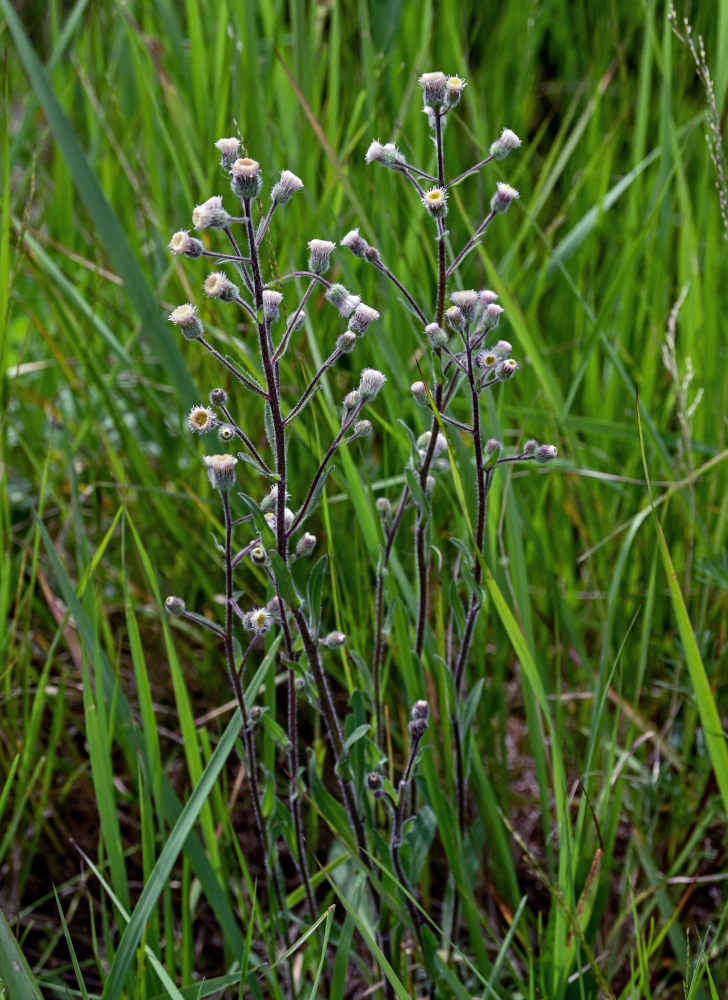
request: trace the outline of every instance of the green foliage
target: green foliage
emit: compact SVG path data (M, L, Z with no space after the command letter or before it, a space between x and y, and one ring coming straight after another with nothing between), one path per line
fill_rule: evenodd
M11 996L224 996L301 997L358 995L385 977L396 997L423 990L420 963L437 972L438 996L714 999L728 978L720 875L728 797L726 654L726 448L725 241L705 131L705 93L661 3L510 5L226 0L213 10L203 3L13 5L0 0L3 59L0 122L0 356L3 570L0 579L0 986ZM469 83L446 137L450 177L467 168L508 125L525 139L521 150L452 189L448 227L455 248L483 221L496 179L515 184L522 196L463 263L464 287L495 286L507 311L498 332L513 342L521 371L484 404L488 432L512 451L531 437L559 446L558 468L502 465L490 494L481 586L468 566L450 573L455 555L472 552L475 494L470 451L446 425L452 474L427 498L406 466L425 423L408 387L427 372L429 352L418 320L373 268L337 249L334 276L383 314L291 427L289 492L298 502L339 426L340 402L366 365L385 371L388 382L368 412L375 434L340 450L306 523L328 558L274 571L317 629L346 633L347 646L326 652L326 669L345 723L346 770L359 789L374 769L394 793L407 760L409 705L425 696L435 708L412 787L415 819L404 827L404 885L389 865L385 806L362 795L375 858L370 869L358 856L321 723L308 709L298 777L317 913L310 915L297 875L287 871L281 911L298 921L283 943L268 903L276 875L258 864L239 726L216 636L162 610L168 592L219 623L221 517L184 412L222 378L213 360L166 325L165 310L197 300L212 344L252 377L260 374L252 329L201 299L202 267L167 253L170 233L190 225L191 207L226 189L211 143L238 130L269 184L287 167L306 183L261 247L266 270L279 274L306 264L309 238L337 240L355 225L407 287L432 300L432 224L398 176L362 162L372 136L397 142L410 160L431 169L432 150L416 77L436 67L462 75ZM433 523L432 619L421 658L411 650L417 599L409 519L388 566L382 682L386 761L375 741L370 712L375 582L383 538L374 500L398 496L404 482ZM264 709L256 734L270 834L295 855L294 803L272 793L288 784L279 636L252 655L246 700ZM343 329L317 292L283 366L292 385L306 386ZM466 620L450 608L481 588L485 596L467 672L469 697L459 705L446 664ZM696 9L722 114L728 71L728 1ZM458 829L453 732L462 725L471 803L465 835ZM239 606L263 606L271 595L264 570L246 561ZM258 401L238 393L230 401L236 419L262 448ZM672 309L686 290L675 320L677 380L662 360ZM258 504L262 479L240 462L238 484ZM316 703L313 677L299 658L300 703ZM637 405L653 499L648 494L637 426ZM425 921L419 945L407 893ZM372 898L392 917L379 928Z

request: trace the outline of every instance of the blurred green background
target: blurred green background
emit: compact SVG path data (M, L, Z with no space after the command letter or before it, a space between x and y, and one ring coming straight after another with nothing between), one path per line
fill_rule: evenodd
M513 342L522 370L487 405L491 432L511 445L530 437L558 445L560 460L545 473L527 466L499 479L490 509L489 562L534 655L551 700L587 866L597 842L580 793L588 790L605 848L599 901L586 934L616 997L633 987L639 966L655 997L681 997L704 940L714 948L714 982L728 983L724 915L725 817L649 509L637 431L637 391L654 497L717 711L725 728L728 601L726 453L726 230L707 141L709 103L690 51L674 34L663 2L352 2L18 3L2 0L2 221L0 231L0 357L3 569L0 581L0 775L10 775L0 813L0 903L31 965L51 984L73 983L51 884L58 888L73 938L94 979L102 968L92 932L112 937L109 914L69 837L95 859L108 851L98 812L117 813L117 834L127 853L127 903L135 898L162 826L139 815L144 786L121 735L109 724L106 777L91 773L85 671L105 657L138 721L140 672L147 676L161 741L160 764L181 798L196 776L180 733L181 705L198 720L231 697L212 643L189 628L173 628L180 670L174 670L159 594L180 593L197 610L212 606L223 585L212 534L220 525L200 456L207 448L185 431L185 412L221 380L214 365L165 322L170 306L196 300L213 342L240 358L254 355L254 335L202 297L203 263L172 258L165 247L173 231L190 226L193 205L227 189L212 143L238 133L271 184L285 167L302 177L306 189L275 217L265 254L274 274L305 265L311 237L338 240L355 225L406 285L433 302L432 226L401 178L363 162L370 139L394 140L411 161L432 170L432 152L416 76L432 68L460 74L469 85L445 136L449 177L479 159L506 125L524 139L522 148L454 189L447 226L456 248L483 219L497 179L516 185L522 196L460 271L463 287L494 287L508 311L499 332ZM336 469L312 528L337 556L336 537L346 537L346 558L335 561L324 619L367 656L377 554L372 502L400 476L409 448L398 417L425 429L408 389L427 353L422 332L378 274L342 249L335 256L338 278L383 313L298 427L292 449L293 485L307 481L338 417L336 407L365 365L383 369L389 382L375 404L375 435ZM494 789L516 885L528 895L533 935L550 896L536 870L549 864L547 763L513 650L495 614L478 625L485 690L479 713L480 759ZM723 115L728 74L728 2L719 0L676 11L704 35L718 115ZM333 310L314 299L306 329L288 356L289 385L301 385L341 332ZM395 747L406 727L404 649L390 652L387 698ZM451 563L450 534L466 534L447 486L437 504L438 545ZM262 439L260 413L239 396L234 411L256 442ZM262 579L241 579L245 602L265 600ZM87 628L69 618L69 581L80 597ZM339 681L356 687L356 663L342 656ZM200 740L203 761L218 731L215 717ZM482 869L508 898L486 850ZM498 924L484 889L484 919ZM410 566L406 537L398 558ZM99 787L112 797L97 807Z

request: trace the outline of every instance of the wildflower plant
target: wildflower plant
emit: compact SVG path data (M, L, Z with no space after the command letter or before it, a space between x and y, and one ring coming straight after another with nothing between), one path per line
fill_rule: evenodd
M188 609L182 597L167 597L166 611L210 630L218 639L238 708L259 856L265 867L271 925L282 947L298 917L288 906L279 857L280 812L263 803L264 789L286 804L294 835L285 839L311 921L318 919L320 895L310 862L318 846L305 837L311 827L302 805L308 800L299 715L313 707L325 730L337 793L351 833L341 844L367 886L365 904L373 918L379 950L392 965L400 967L401 925L408 927L425 990L438 996L438 961L428 918L419 902L416 880L401 854L415 799L415 780L433 713L450 712L456 779L456 811L460 835L465 839L468 760L463 728L473 639L481 607L488 497L499 465L519 461L550 462L557 449L531 440L511 455L489 434L483 415L483 395L518 375L519 364L511 345L498 334L504 311L494 290L453 287L461 266L494 221L520 196L510 184L496 180L487 216L458 250L451 252L447 222L453 187L476 175L491 161L500 162L522 144L509 128L491 144L489 155L452 179L446 176L444 130L467 86L460 77L434 72L420 76L425 112L434 139L435 163L432 172L410 163L394 143L371 142L364 160L399 174L411 190L416 209L431 217L436 283L429 303L423 287L408 289L355 228L338 243L398 287L421 330L421 346L427 359L410 389L423 414L423 426L407 429L412 448L397 496L376 498L382 533L374 596L371 649L356 650L356 662L362 665L369 719L341 718L325 657L347 642L343 632L328 629L322 607L328 557L315 558L318 538L308 529L338 451L373 433L367 410L388 387L386 373L366 366L343 398L339 423L304 490L291 495L291 430L317 394L327 372L354 351L381 314L331 276L338 244L316 237L300 248L307 265L271 279L265 275L260 246L305 181L284 168L265 202L263 172L255 159L240 155L240 141L227 137L215 143L236 204L234 213L218 193L195 206L191 222L199 237L180 229L168 243L171 253L192 259L211 258L215 267L204 280L204 294L256 330L258 362L242 367L212 346L196 304L180 304L168 316L180 334L218 361L229 388L213 387L207 402L194 405L186 420L190 433L218 437L203 460L222 509L224 537L220 546L225 599L220 623ZM428 637L431 621L430 576L434 540L433 499L438 477L450 473L452 434L470 441L476 500L471 551L459 551L455 573L468 593L450 617L447 663L453 695L448 705L432 707L427 700ZM408 553L413 546L417 601L410 646L422 665L422 689L411 711L400 780L391 778L397 766L384 725L383 670L388 647L387 576L396 546ZM263 775L256 744L260 708L249 703L252 666L266 647L287 677L284 734L286 788L278 776ZM316 293L332 306L344 328L311 379L288 398L280 364L306 320L305 306ZM237 422L234 390L251 394L258 402L266 441ZM240 580L250 566L268 583L254 606L246 606ZM446 938L461 942L456 889ZM351 750L358 741L365 749L354 767ZM415 543L403 538L403 525L413 525ZM382 869L388 872L397 892L383 884ZM289 969L288 995L299 995ZM216 239L228 241L225 249L207 247Z

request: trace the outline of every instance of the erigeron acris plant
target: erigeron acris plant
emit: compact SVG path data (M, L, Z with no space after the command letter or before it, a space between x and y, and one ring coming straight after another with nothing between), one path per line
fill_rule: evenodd
M169 597L167 609L211 630L222 640L226 665L241 716L253 811L261 854L273 871L275 863L262 812L255 749L255 736L244 697L244 670L261 637L273 627L280 629L284 662L288 671L289 801L297 833L298 863L311 913L316 912L304 845L300 800L296 785L300 767L297 728L297 679L295 666L300 657L299 638L314 681L334 760L341 760L344 738L322 662L322 650L343 644L345 637L340 633L319 634L320 609L297 595L289 567L295 560L312 557L318 540L302 526L314 511L337 450L371 433L371 422L362 416L366 406L374 400L387 379L380 371L365 367L358 386L350 391L343 402L340 426L295 510L289 506L288 446L291 427L314 397L325 372L351 351L380 313L341 285L326 279L335 243L317 238L308 242L308 267L265 282L259 249L277 208L286 204L304 184L295 174L285 169L271 191L269 209L256 225L253 216L264 183L258 162L238 155L239 140L225 137L217 142L222 168L229 173L231 190L240 199L241 215L230 215L217 194L195 208L191 217L196 230L220 230L229 241L231 253L207 250L201 240L183 229L172 236L170 252L190 258L212 257L218 265L233 268L240 283L235 284L222 269L211 272L203 284L206 296L242 311L257 328L260 376L247 374L208 342L195 304L180 304L168 317L187 339L198 344L218 361L237 385L260 398L271 457L265 457L238 423L226 389L212 388L208 403L194 406L187 417L190 430L200 434L216 431L221 442L243 450L204 455L211 486L220 494L224 521L225 622L219 625L189 610L180 598ZM280 363L296 332L304 326L306 302L318 286L347 324L333 350L295 400L286 402L280 392ZM264 569L274 596L265 607L242 609L235 596L235 576L248 560ZM236 497L236 466L240 460L271 485L258 502L238 493L246 513L234 518L231 501ZM340 791L361 856L367 845L358 800L349 777L339 769ZM308 284L284 327L281 321L282 293L270 285L283 285L293 279L307 279ZM249 537L237 551L233 543L234 528L243 528ZM240 248L232 226L243 228L244 252Z
M384 754L389 743L384 730L382 672L387 647L386 584L389 564L403 525L414 515L414 553L417 605L412 628L412 649L426 670L426 641L431 617L429 580L433 537L432 496L437 477L451 468L448 435L461 434L471 441L476 492L472 554L457 555L467 594L464 604L450 617L447 665L456 697L450 706L459 831L466 834L467 763L460 716L468 688L466 674L480 608L488 498L497 466L516 461L550 462L557 449L531 440L511 456L485 429L481 409L483 393L513 378L519 367L510 343L496 335L504 311L492 289L452 289L455 274L494 220L520 196L510 184L497 180L487 216L449 260L447 222L451 189L493 161L502 161L522 143L507 127L490 148L489 155L452 179L446 175L443 130L464 92L465 81L437 72L420 76L426 115L434 138L436 165L433 174L410 163L393 143L372 142L364 158L403 175L422 211L433 220L433 251L437 278L430 305L424 305L426 288L409 289L354 228L339 243L395 284L419 324L430 365L411 386L414 401L432 414L424 431L407 430L412 446L399 496L376 499L383 534L376 580L371 650L358 652L366 658L373 679L370 700L374 737L367 749L369 776L357 785L347 761L348 748L324 664L324 651L342 646L347 637L321 627L321 590L326 563L322 558L311 569L305 589L295 584L292 563L312 557L318 541L303 525L316 508L337 450L373 431L364 411L387 382L384 372L364 367L358 385L343 398L340 425L301 496L289 495L289 430L318 392L323 375L354 348L380 314L341 284L328 279L335 242L316 238L308 243L308 267L265 282L259 249L276 213L304 184L286 169L272 188L267 212L261 207L262 173L256 160L240 155L238 139L220 139L216 144L242 213L230 215L217 194L193 209L194 228L220 231L229 243L229 254L207 249L200 239L183 230L171 237L170 251L189 258L210 257L223 269L212 271L203 284L207 297L240 311L257 329L259 367L256 373L245 372L210 344L195 305L181 304L168 317L185 337L215 357L233 384L259 398L268 446L260 449L239 425L227 390L213 388L208 403L195 405L188 415L189 430L200 435L214 432L231 450L204 456L211 485L221 498L225 536L222 548L225 582L224 622L217 624L188 609L180 597L167 598L168 610L213 631L221 642L227 669L240 712L251 799L260 851L271 877L270 890L281 909L284 896L272 836L263 815L256 757L255 717L244 699L246 667L269 633L276 632L281 666L287 670L287 742L288 804L295 828L295 859L312 919L317 913L302 812L298 695L302 682L301 662L308 666L334 763L340 796L352 833L352 851L362 872L370 873L373 899L379 864L377 817L389 817L389 860L407 910L432 997L436 986L432 960L427 954L416 887L409 885L400 854L420 748L432 710L425 700L416 700L409 723L409 751L396 786L384 778ZM304 306L318 287L347 324L330 354L293 401L281 395L280 362L305 320ZM252 608L240 607L234 580L249 561L264 571L269 585L268 602ZM236 489L236 475L243 463L265 485L254 499ZM308 284L283 325L283 289L293 278ZM397 915L375 907L382 946ZM378 813L364 806L365 786L385 808ZM452 912L451 938L458 940L457 905ZM235 528L246 533L241 547L234 546ZM243 233L242 250L232 228L240 226ZM233 503L243 511L233 516Z

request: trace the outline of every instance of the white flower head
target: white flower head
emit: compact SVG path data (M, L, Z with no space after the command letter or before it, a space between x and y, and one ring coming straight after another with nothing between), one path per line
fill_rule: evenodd
M217 422L217 418L215 412L211 408L200 405L196 405L191 408L188 417L188 425L191 431L198 433L205 433L214 428Z
M265 634L270 627L272 620L272 616L266 607L259 607L249 612L245 618L245 626L249 631L253 631L257 635Z
M228 454L218 454L203 457L207 468L210 482L213 487L221 492L228 492L234 484L235 478L235 466L238 460L236 457Z
M271 191L271 200L275 205L284 204L291 200L293 194L304 187L303 181L289 170L282 170L280 179L273 187Z
M186 339L194 340L201 336L203 331L202 324L197 315L197 307L190 303L186 303L175 308L169 315L168 320L178 326Z
M506 158L511 151L521 146L521 140L511 129L504 128L499 139L494 141L490 147L490 155L495 159L500 160Z
M497 182L497 189L491 200L491 210L497 213L503 213L507 211L512 201L520 197L519 192L510 185L502 182Z
M223 229L228 226L230 218L229 213L223 208L221 196L216 195L194 208L192 216L193 225L200 230L207 228Z
M221 166L228 171L237 157L238 149L240 145L240 140L234 137L229 138L222 138L215 142L215 146L221 154Z
M362 400L366 402L374 399L381 389L386 381L385 375L380 371L371 368L367 368L362 371L360 383L358 391Z

